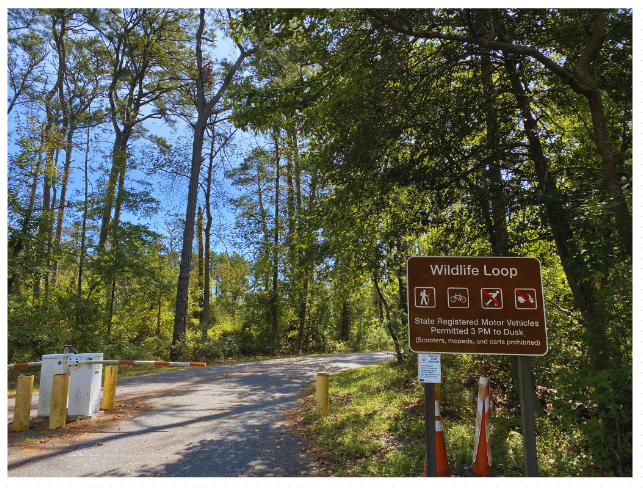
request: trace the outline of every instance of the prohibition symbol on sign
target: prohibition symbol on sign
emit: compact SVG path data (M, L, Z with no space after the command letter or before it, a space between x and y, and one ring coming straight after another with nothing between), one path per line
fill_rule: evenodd
M483 309L503 309L503 303L502 290L499 288L481 288L481 300Z
M536 290L532 288L520 288L515 290L515 294L514 292L516 309L529 309L533 310L537 309L536 296Z

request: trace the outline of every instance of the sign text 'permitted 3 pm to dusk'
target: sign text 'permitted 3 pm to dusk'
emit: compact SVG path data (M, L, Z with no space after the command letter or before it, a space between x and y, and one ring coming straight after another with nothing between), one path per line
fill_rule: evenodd
M520 257L410 257L407 262L409 325L409 346L412 351L420 353L461 353L518 355L533 356L546 354L548 349L540 264L537 258Z

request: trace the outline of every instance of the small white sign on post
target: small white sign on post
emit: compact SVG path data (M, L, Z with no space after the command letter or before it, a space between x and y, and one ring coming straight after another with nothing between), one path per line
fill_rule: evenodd
M422 383L441 383L441 360L439 354L424 354L420 353L418 356L418 369L419 381Z

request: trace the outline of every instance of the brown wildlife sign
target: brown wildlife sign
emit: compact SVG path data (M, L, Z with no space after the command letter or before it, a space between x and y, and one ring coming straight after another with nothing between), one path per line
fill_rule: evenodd
M407 262L407 269L409 324L409 346L412 351L420 353L465 353L521 355L533 356L547 354L548 348L540 263L538 259L527 257L410 257Z

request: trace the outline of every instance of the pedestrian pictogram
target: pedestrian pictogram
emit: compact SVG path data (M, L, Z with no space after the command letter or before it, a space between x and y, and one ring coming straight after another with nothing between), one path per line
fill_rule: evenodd
M515 301L516 309L537 309L536 296L536 290L532 288L516 288L515 291Z
M414 289L415 297L415 306L419 308L434 308L436 305L435 288L431 287L417 287Z
M483 309L503 309L503 303L502 290L499 288L481 288L481 301Z
M469 308L469 297L468 288L460 288L452 287L447 289L448 307L451 308Z

